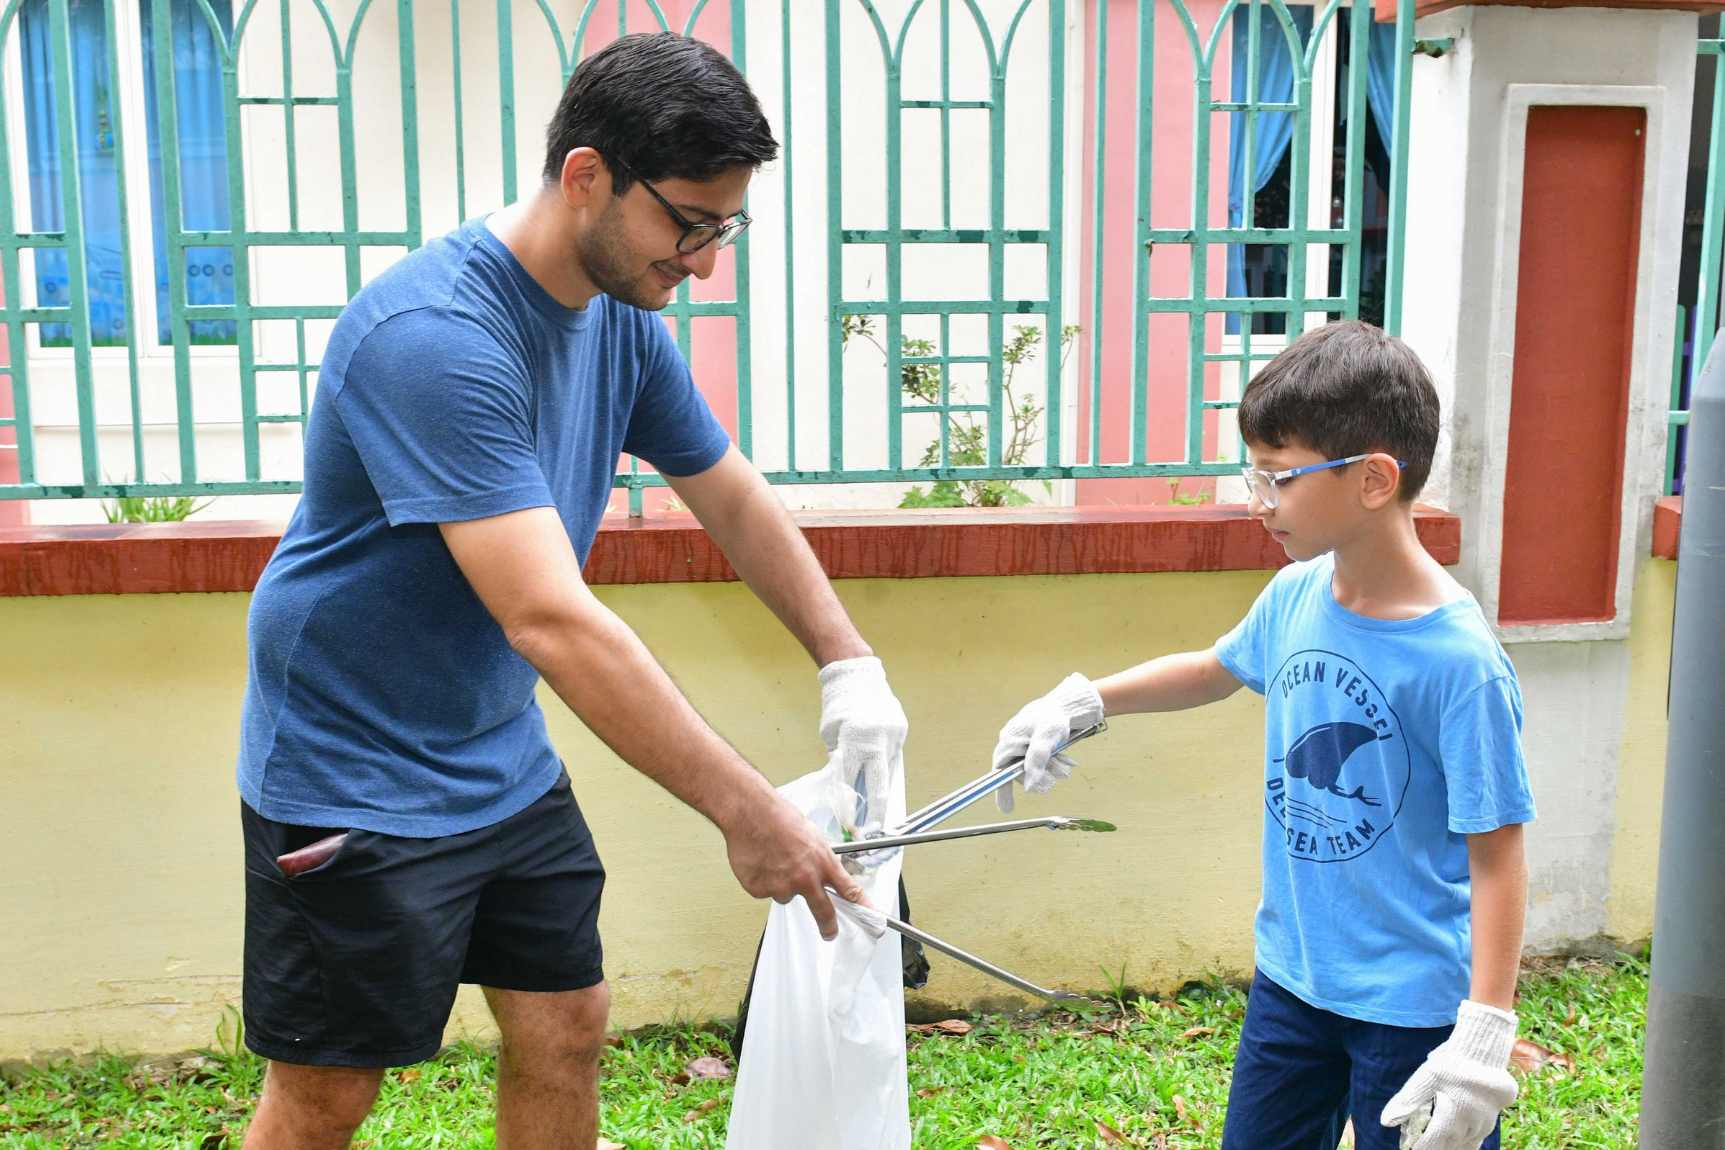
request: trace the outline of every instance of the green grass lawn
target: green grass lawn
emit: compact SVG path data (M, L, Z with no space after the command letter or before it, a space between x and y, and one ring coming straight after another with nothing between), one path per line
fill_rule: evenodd
M1236 988L1212 983L1168 1000L1133 1000L1094 1013L1021 1019L987 1016L908 1036L912 1123L917 1150L1126 1147L1195 1150L1219 1145L1231 1059L1244 1009L1244 994ZM1623 1150L1635 1146L1648 969L1643 961L1539 963L1524 972L1521 984L1521 1034L1557 1057L1522 1076L1522 1099L1506 1115L1504 1144L1520 1150ZM5 1079L0 1097L0 1149L80 1147L236 1149L262 1077L262 1062L247 1054L216 1052L159 1066L116 1057L17 1072ZM620 1035L606 1054L602 1087L602 1138L634 1150L722 1147L731 1094L731 1079L690 1078L685 1067L698 1056L730 1056L723 1030L685 1026ZM354 1144L376 1150L491 1146L493 1053L462 1044L428 1063L388 1074L376 1109Z

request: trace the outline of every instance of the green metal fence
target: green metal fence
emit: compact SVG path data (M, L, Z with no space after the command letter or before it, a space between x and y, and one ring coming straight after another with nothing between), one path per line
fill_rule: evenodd
M1686 317L1683 309L1679 308L1678 331L1679 357L1674 373L1668 417L1669 429L1666 475L1666 492L1677 491L1680 479L1678 444L1680 430L1688 425L1688 411L1683 408L1686 385L1705 364L1719 328L1722 249L1725 245L1725 188L1721 188L1721 166L1725 161L1725 39L1701 39L1698 44L1698 55L1714 57L1711 127L1700 254L1700 266L1686 379L1681 354L1685 341Z
M1243 380L1271 353L1256 316L1275 315L1286 332L1360 309L1371 5L1332 0L1311 7L1309 35L1283 0L976 0L670 1L362 0L340 18L324 0L237 0L231 14L206 0L143 0L149 43L122 0L9 0L0 18L0 265L7 353L0 374L0 467L7 437L15 440L16 477L0 472L0 499L296 492L298 464L271 463L273 436L302 425L314 392L317 335L340 312L341 302L280 302L265 260L288 251L339 259L340 300L358 290L376 253L412 250L427 238L426 196L437 182L459 219L519 197L538 164L517 143L551 112L540 73L554 57L560 84L609 33L666 28L714 39L745 72L776 23L778 58L752 78L780 88L771 115L786 151L770 180L782 186L781 232L782 266L769 293L753 273L748 236L734 248L732 299L693 298L686 283L666 310L689 357L699 321L720 320L734 335L735 423L740 448L760 459L758 430L784 424L762 467L776 484L964 482L1223 474L1238 465L1215 446L1220 419L1236 402L1216 387L1223 366ZM228 227L189 226L181 126L186 120L186 20L216 51ZM81 165L94 122L112 155L122 290L129 331L114 347L93 331ZM1242 146L1251 173L1256 136L1278 116L1293 117L1284 218L1260 220L1250 191L1239 223L1213 218L1213 185L1227 146ZM1313 167L1314 76L1341 39L1353 64L1332 97L1343 125L1339 217L1314 227L1307 198ZM1399 327L1412 4L1398 18L1384 323ZM1133 23L1131 222L1126 245L1104 227L1106 193L1123 177L1106 162L1122 116L1110 86L1109 35L1125 10ZM40 226L44 208L18 191L47 130L40 114L21 130L17 70L37 94L51 89L59 227ZM166 282L165 347L144 330L133 237L140 217L159 229ZM987 290L969 298L907 288L907 266L934 249L983 261ZM1285 292L1239 295L1211 274L1214 251L1285 251ZM381 42L392 57L399 126L390 149L362 142L360 121L375 110ZM1008 170L1028 146L1040 165L1042 220L1009 223ZM261 228L247 214L258 199L266 143L284 150L286 221ZM858 122L882 133L879 191L860 198L846 182ZM1010 106L1016 70L1034 61L1049 101L1044 138L1024 143L1025 101ZM792 95L809 68L824 73L825 160L804 163L809 108ZM987 191L978 207L955 193L973 175L959 154L968 121L985 120ZM906 200L906 145L932 139L914 174L938 173L939 222ZM1130 265L1131 340L1105 326L1104 269ZM1156 173L1170 163L1189 171L1184 220L1171 226L1151 203ZM132 49L150 54L154 122L123 106ZM232 300L194 302L190 285L212 251L232 273ZM784 315L784 354L764 374L751 322L768 308ZM1159 249L1186 253L1184 291L1153 295L1151 265ZM73 26L99 7L106 51L92 83ZM1038 250L1044 290L1009 291L1009 255ZM1190 149L1171 157L1153 149L1161 116L1190 117ZM846 261L867 251L885 266L881 291L847 289ZM1262 35L1287 53L1288 96L1265 94ZM879 421L885 449L847 450L859 398ZM324 186L339 198L339 228L309 225L304 197ZM1308 253L1339 251L1339 285L1308 292ZM885 375L859 380L849 340L862 333L879 345ZM1148 445L1161 411L1183 426L1179 453L1156 459ZM234 465L208 465L205 433L218 424L239 438ZM799 325L823 328L825 380L797 352ZM1184 368L1178 403L1151 393L1160 356ZM147 214L140 204L141 123L160 176ZM369 187L370 166L399 148L399 190ZM1115 461L1102 451L1105 424L1129 420L1129 453ZM42 300L43 259L65 269L65 302ZM334 152L307 143L305 123L334 116ZM634 497L659 481L632 463L616 482ZM448 27L447 58L428 59L424 29ZM823 185L824 216L798 208L808 179ZM1186 325L1177 345L1151 337L1159 315ZM43 446L54 427L66 443L60 473ZM1033 397L1010 389L1018 366L1037 376ZM1243 76L1244 96L1216 91L1221 72ZM1157 81L1158 66L1190 76L1189 91ZM55 424L33 416L47 402L76 412ZM1076 199L1067 184L1089 149L1092 159ZM425 158L432 144L454 154L435 174ZM254 128L261 113L281 114L278 136ZM90 120L84 99L108 100L107 119ZM1247 28L1244 61L1232 49L1238 20ZM954 335L967 324L981 328L980 347ZM291 402L261 402L285 379ZM827 267L805 262L815 236ZM278 332L272 355L259 340L266 325ZM1082 363L1076 372L1063 352L1070 337ZM232 345L204 346L219 327ZM156 387L172 392L151 414Z

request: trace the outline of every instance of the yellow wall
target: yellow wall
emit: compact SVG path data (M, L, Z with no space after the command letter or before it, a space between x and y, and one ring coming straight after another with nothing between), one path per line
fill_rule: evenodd
M6 833L0 836L0 1059L100 1048L156 1052L210 1044L222 1004L238 1001L242 888L232 764L243 678L245 595L0 599L0 790ZM1124 719L1080 750L1077 776L1049 797L1021 800L1020 810L1106 817L1122 827L1114 836L1024 835L927 846L908 858L906 875L917 922L1032 978L1083 989L1105 986L1103 967L1142 987L1166 987L1193 976L1250 969L1250 920L1258 889L1260 700L1244 691L1209 711ZM1097 675L1153 654L1207 645L1235 621L1267 579L1266 573L840 582L840 596L883 657L912 721L906 764L913 806L983 771L998 725L1021 703L1075 669ZM612 757L549 695L543 700L611 875L602 919L617 1026L731 1014L746 980L764 910L733 885L716 831ZM601 596L635 626L706 716L777 782L821 765L814 666L743 586L602 587ZM1669 578L1658 567L1638 592L1634 681L1614 867L1612 927L1635 938L1650 920L1657 769L1662 767L1664 655L1670 616ZM975 1005L1005 989L937 955L925 1001ZM488 1034L483 1006L465 992L451 1034Z
M1671 560L1647 559L1637 574L1629 644L1630 674L1617 787L1617 816L1611 856L1611 884L1607 907L1607 933L1614 938L1636 943L1652 936L1658 838L1666 761L1667 705L1677 563Z

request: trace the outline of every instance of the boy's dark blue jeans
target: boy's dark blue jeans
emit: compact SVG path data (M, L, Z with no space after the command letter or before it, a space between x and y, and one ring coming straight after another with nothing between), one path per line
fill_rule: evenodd
M1347 1118L1352 1117L1356 1150L1399 1150L1399 1129L1380 1125L1381 1110L1453 1028L1405 1028L1355 1020L1310 1006L1259 972L1255 972L1235 1064L1222 1141L1222 1150L1337 1150ZM1483 1150L1498 1150L1502 1124L1483 1142Z

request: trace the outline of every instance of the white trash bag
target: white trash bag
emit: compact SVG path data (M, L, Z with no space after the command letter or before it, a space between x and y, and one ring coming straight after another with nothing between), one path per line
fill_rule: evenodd
M825 943L803 899L771 906L759 953L727 1136L728 1150L910 1150L901 944L896 933L868 929L834 897L840 929L836 941ZM841 837L835 806L857 801L834 762L779 789L833 842ZM871 905L897 917L901 852L893 851L877 866L856 876ZM892 763L885 826L895 825L906 816L902 755Z

